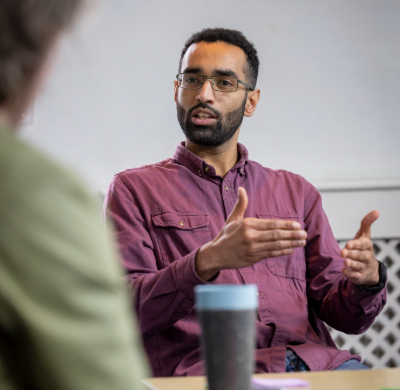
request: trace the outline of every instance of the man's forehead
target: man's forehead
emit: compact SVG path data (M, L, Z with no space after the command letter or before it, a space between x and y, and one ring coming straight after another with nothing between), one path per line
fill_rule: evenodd
M198 69L204 72L212 72L216 69L229 69L241 76L243 76L246 59L244 51L240 47L217 41L219 42L201 42L193 44L189 47L182 60L182 73L188 69Z

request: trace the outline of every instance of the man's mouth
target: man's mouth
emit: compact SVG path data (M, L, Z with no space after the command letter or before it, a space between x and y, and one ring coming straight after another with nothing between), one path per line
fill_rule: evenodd
M194 124L199 125L205 126L210 125L216 122L217 120L214 114L205 110L200 109L196 109L192 114L192 121Z

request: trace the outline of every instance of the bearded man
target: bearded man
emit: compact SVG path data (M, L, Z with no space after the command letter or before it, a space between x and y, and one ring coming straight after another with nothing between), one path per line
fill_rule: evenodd
M257 329L256 372L279 372L309 370L366 369L359 361L360 357L337 349L323 322L346 333L361 333L370 326L385 304L385 268L373 255L370 227L379 215L375 210L364 218L355 239L347 243L346 248L341 252L331 230L317 190L300 176L281 170L274 171L248 159L247 149L237 141L243 118L254 115L260 96L260 90L256 88L259 63L255 48L240 32L226 29L207 29L192 35L183 49L175 85L175 98L178 120L187 140L177 147L174 157L152 165L124 171L114 177L106 198L106 208L114 223L121 252L135 298L134 303L139 319L145 345L155 376L192 375L205 374L199 346L200 329L194 311L194 286L201 284L257 284L259 293Z

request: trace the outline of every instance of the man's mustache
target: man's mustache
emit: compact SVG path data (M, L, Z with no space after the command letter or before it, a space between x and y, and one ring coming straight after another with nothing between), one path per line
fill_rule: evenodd
M207 104L206 104L201 103L193 107L188 111L187 115L190 117L193 111L199 108L204 109L206 109L213 113L215 116L217 120L221 115L218 111L214 109Z

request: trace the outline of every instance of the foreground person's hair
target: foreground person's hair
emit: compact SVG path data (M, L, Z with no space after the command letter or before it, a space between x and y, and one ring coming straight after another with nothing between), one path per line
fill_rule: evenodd
M0 105L8 104L19 96L44 61L50 47L57 35L70 25L83 0L0 0Z

